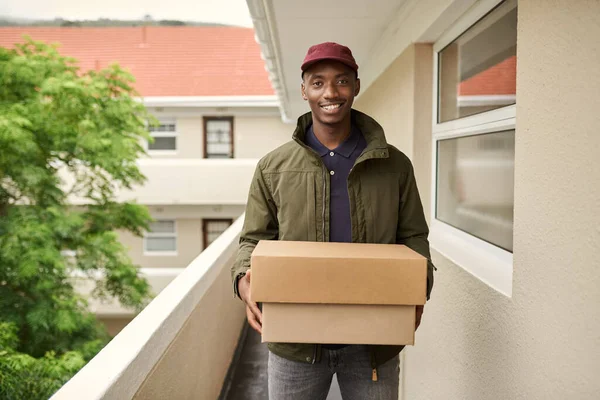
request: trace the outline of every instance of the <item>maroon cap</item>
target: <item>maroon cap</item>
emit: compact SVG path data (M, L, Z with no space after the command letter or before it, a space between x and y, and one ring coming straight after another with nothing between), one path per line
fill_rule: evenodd
M356 72L358 67L350 49L348 47L332 42L327 42L319 44L310 47L308 51L301 67L302 72L306 71L310 66L319 61L324 60L333 60L338 61L346 65Z

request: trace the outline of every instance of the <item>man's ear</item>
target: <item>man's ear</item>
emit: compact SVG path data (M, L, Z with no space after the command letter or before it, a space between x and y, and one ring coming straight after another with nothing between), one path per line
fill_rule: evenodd
M307 101L307 97L306 95L304 82L302 82L301 85L301 92L303 100Z
M354 96L357 96L359 94L360 90L360 80L358 77L356 80L355 91Z

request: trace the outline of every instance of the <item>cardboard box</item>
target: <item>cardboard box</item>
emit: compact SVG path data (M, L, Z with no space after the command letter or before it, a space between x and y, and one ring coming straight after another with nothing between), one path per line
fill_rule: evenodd
M251 262L252 271L251 288L252 301L263 303L263 342L366 344L414 344L415 305L426 304L427 259L405 246L397 245L277 241L261 241L254 250Z

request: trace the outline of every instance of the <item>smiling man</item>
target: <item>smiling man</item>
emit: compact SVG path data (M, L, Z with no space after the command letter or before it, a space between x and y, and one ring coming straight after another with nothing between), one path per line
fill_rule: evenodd
M248 322L256 331L261 332L262 315L258 305L250 300L250 256L259 240L285 240L404 244L430 259L427 227L410 160L400 151L387 143L382 127L371 117L352 109L354 99L359 93L358 66L349 48L335 43L327 42L310 47L301 67L302 73L301 93L312 111L300 117L292 141L268 154L258 163L250 190L237 258L232 268L233 292L245 302ZM404 346L387 346L269 343L268 387L270 400L326 399L333 377L336 373L344 400L365 399L390 400L398 398L399 370L399 353ZM433 264L428 261L427 299L433 285ZM423 308L419 307L416 326L420 324Z

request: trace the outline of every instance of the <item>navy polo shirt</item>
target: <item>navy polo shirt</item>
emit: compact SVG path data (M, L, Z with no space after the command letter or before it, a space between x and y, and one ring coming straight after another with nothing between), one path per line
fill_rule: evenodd
M321 144L315 135L311 124L307 130L306 135L306 144L320 155L330 176L330 236L329 240L332 242L352 242L352 233L349 198L347 183L348 176L356 160L367 146L366 141L358 128L353 125L349 137L335 149L331 150Z
M315 135L311 124L306 132L306 144L314 150L321 158L330 176L330 236L329 240L332 242L352 242L352 233L349 197L347 185L348 176L355 162L362 152L366 147L366 141L358 128L353 125L349 137L335 149L331 150L321 144ZM323 345L324 349L334 350L346 347L348 345L334 344Z

